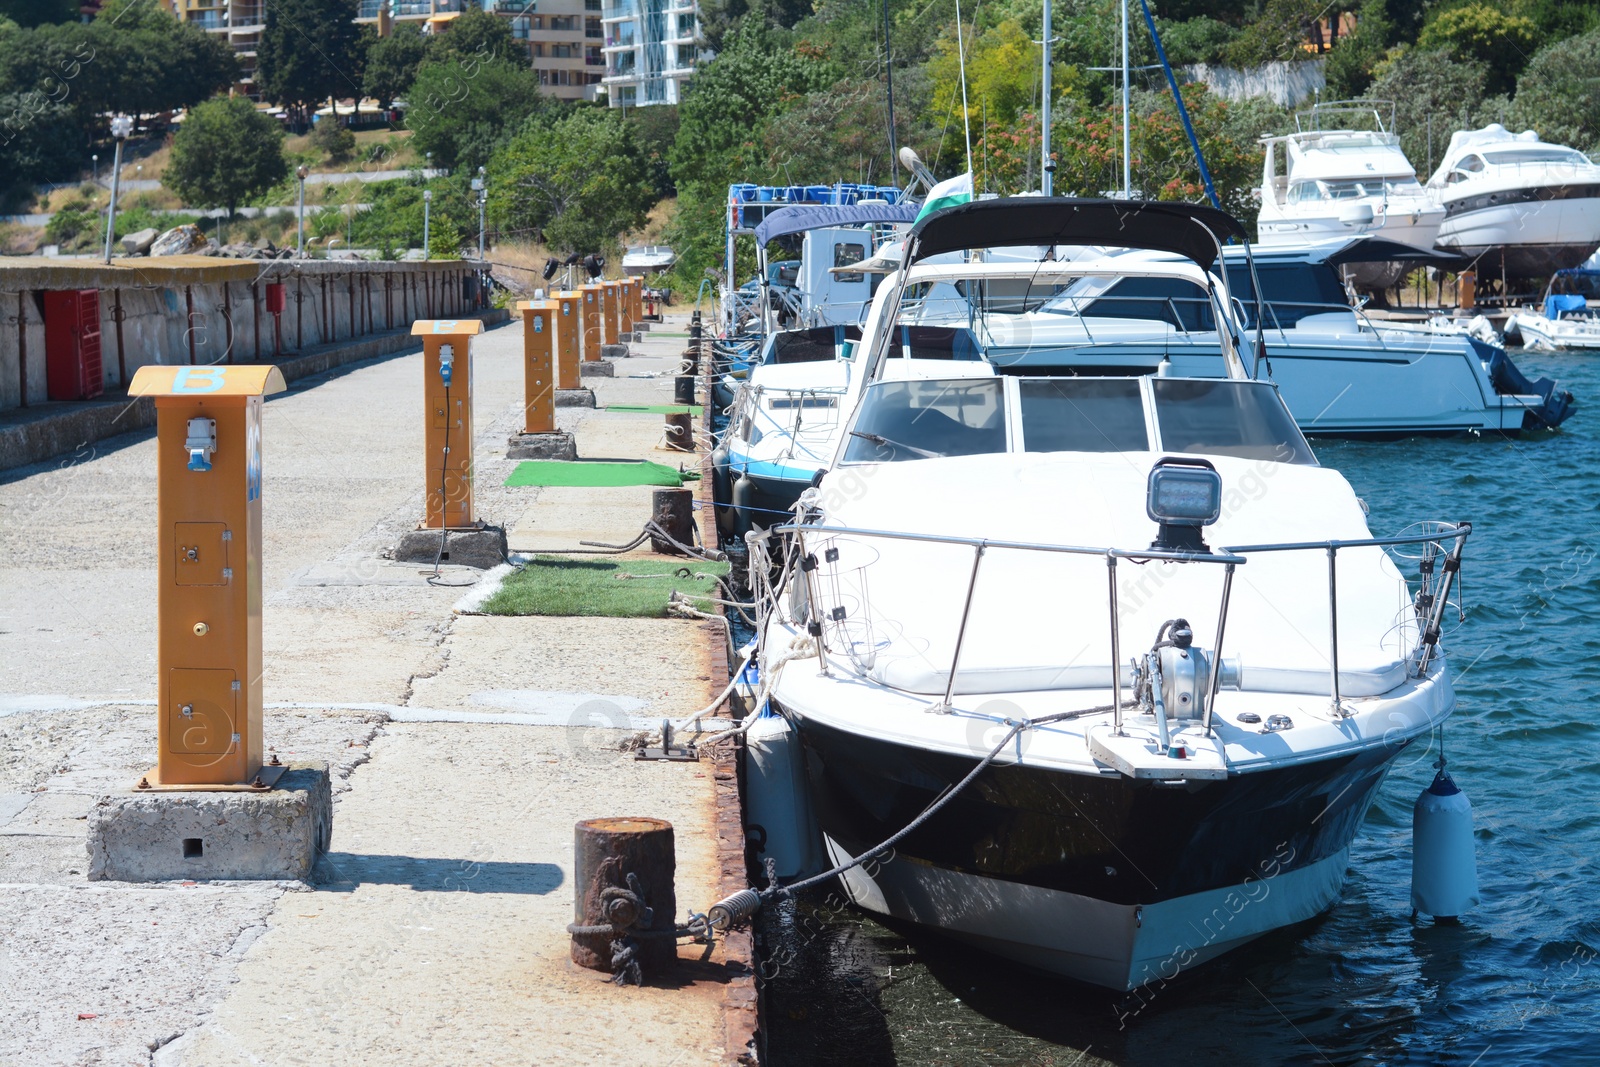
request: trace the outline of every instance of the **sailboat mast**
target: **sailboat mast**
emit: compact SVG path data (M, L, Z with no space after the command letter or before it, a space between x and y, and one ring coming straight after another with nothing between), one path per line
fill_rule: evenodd
M1041 190L1044 196L1053 196L1053 167L1051 161L1051 109L1052 89L1051 84L1052 68L1052 11L1051 0L1043 0L1042 88L1041 125L1042 132L1041 147Z
M884 44L887 102L888 138L890 155L889 180L892 185L895 181L893 177L898 154L894 114L892 59L890 28L889 0L883 0Z
M1131 200L1131 138L1129 57L1128 0L1122 0L1121 9L1121 46L1123 133L1123 197Z

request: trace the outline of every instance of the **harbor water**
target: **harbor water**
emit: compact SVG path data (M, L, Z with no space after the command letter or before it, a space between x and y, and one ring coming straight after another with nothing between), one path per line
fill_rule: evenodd
M1594 800L1600 783L1600 357L1514 353L1528 377L1556 377L1576 395L1580 410L1559 432L1504 438L1313 442L1321 461L1342 471L1369 506L1373 533L1392 533L1412 519L1470 520L1475 526L1462 571L1466 620L1445 635L1459 703L1442 739L1453 775L1474 804L1482 904L1455 925L1410 918L1411 807L1432 776L1439 745L1420 740L1399 758L1355 843L1345 890L1330 912L1134 994L1121 994L1034 974L925 932L880 924L834 897L814 896L761 918L767 1061L773 1067L916 1065L1235 1064L1600 1064L1600 808Z

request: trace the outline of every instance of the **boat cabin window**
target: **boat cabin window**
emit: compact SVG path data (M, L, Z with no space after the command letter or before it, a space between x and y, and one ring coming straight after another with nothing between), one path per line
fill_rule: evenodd
M1141 319L1165 322L1180 330L1194 332L1215 330L1215 322L1209 297L1193 284L1181 279L1153 277L1126 277L1116 281L1102 296L1077 310L1085 318ZM1053 303L1052 308L1071 307L1079 303L1077 298L1070 298Z
M1095 452L1148 450L1150 446L1145 423L1145 412L1137 378L1061 378L1053 379L1026 379L1019 382L1023 450L1041 452L1072 451Z
M949 327L899 324L890 339L889 353L890 358L905 356L921 359L979 360L983 355L970 330L964 327Z
M840 242L833 245L833 267L842 267L861 262L866 256L866 246L860 243ZM864 274L857 272L836 274L836 280L842 283L857 283L863 280Z
M1002 380L994 378L981 379L921 380L878 382L865 391L844 458L848 462L888 462L1001 452L1007 449Z
M1163 450L1305 464L1316 463L1308 446L1271 384L1260 382L1156 378L1150 380Z
M1483 159L1479 156L1475 154L1469 154L1458 163L1457 169L1470 173L1477 173L1483 170L1485 165Z
M1017 450L1032 452L1169 452L1225 456L1307 465L1317 462L1272 383L1242 380L1141 377L1043 378L1006 376L1002 378L881 381L870 386L863 395L844 456L846 463L896 462ZM1019 416L1019 433L1007 435L1006 418Z
M1335 269L1326 263L1265 263L1258 259L1256 272L1260 279L1263 299L1270 306L1263 315L1268 328L1290 328L1304 317L1336 310L1349 310L1349 304ZM1255 291L1248 265L1243 259L1230 259L1226 265L1230 294L1243 304L1249 328L1255 328Z

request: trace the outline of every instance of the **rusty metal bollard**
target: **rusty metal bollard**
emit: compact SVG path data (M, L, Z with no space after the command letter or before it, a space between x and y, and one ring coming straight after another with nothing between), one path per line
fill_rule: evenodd
M665 820L635 816L582 820L575 825L575 922L569 927L571 961L583 967L613 973L613 982L641 984L644 977L663 974L677 962L675 923L675 859L673 826Z
M665 414L665 438L664 447L669 450L688 452L694 452L696 447L693 435L692 414L687 412Z
M686 488L660 488L652 491L652 523L679 544L692 547L694 534L693 491ZM684 554L665 538L652 533L651 540L652 551L662 554L679 555Z

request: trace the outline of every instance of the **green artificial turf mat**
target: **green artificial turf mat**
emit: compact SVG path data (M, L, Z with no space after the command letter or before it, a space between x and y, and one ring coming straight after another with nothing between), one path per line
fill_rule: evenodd
M695 416L703 414L703 408L698 405L647 405L625 404L611 404L606 406L604 410L612 412L662 414L677 414L688 413Z
M679 487L686 480L698 479L698 472L681 472L676 468L648 461L558 461L528 460L518 464L504 483L508 487L550 486L607 487L645 485Z
M694 560L672 561L637 559L577 559L541 555L508 576L502 585L480 608L484 614L510 616L550 616L666 617L668 599L673 590L699 596L719 596L715 576L727 575L728 564ZM713 609L709 601L695 600L693 605L704 612Z

